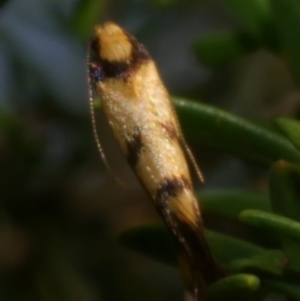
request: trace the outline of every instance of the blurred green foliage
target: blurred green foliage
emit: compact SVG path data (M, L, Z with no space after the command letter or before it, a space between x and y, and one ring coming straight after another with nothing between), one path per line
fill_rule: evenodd
M178 264L174 243L164 227L156 222L142 224L141 220L152 220L154 214L136 183L128 180L129 189L120 188L102 167L93 139L88 112L88 91L86 75L86 50L94 25L111 19L134 33L150 50L171 93L181 95L173 98L186 138L192 147L206 178L206 191L199 190L198 195L206 225L213 230L206 230L208 242L215 257L232 275L212 285L206 292L206 300L262 300L272 294L283 300L300 300L300 263L299 259L300 199L299 100L300 56L300 4L298 0L137 1L87 0L9 0L0 2L0 158L0 300L13 300L182 300L182 289L177 270L154 263L162 262L174 267ZM114 169L121 178L133 179L99 119L101 137ZM149 261L120 247L115 237L121 232L120 243L156 260Z

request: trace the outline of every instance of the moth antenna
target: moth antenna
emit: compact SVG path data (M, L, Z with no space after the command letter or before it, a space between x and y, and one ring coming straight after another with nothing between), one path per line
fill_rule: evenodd
M175 119L176 122L179 127L180 136L180 141L181 145L184 149L193 166L200 181L203 184L205 181L204 177L197 163L193 154L185 140L180 125L178 117L176 113L175 107L172 104L172 109L174 113Z
M91 79L89 68L90 60L90 46L88 46L87 59L87 63L88 83L88 89L89 105L91 120L93 134L98 151L101 158L105 166L109 171L118 183L120 186L124 187L127 185L120 178L116 176L116 175L112 170L108 162L100 142L99 135L97 128L96 121L94 106L93 93Z
M194 168L199 179L201 183L203 183L205 182L204 177L198 165L192 152L184 140L183 139L183 143L182 143L187 154Z

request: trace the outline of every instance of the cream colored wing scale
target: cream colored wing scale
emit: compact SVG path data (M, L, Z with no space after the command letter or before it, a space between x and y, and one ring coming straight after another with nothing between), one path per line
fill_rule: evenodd
M194 165L201 180L204 180L192 154L184 141L175 111L169 99L169 94L162 83L155 64L146 50L134 37L112 22L95 28L95 35L90 45L89 72L89 78L101 101L104 113L115 137L128 162L152 200L158 212L176 240L181 258L188 270L192 280L187 283L188 294L195 301L202 300L205 288L218 279L222 277L223 273L212 257L205 239L200 211L195 195L185 155L184 149ZM98 148L103 159L105 159L95 128L95 120L94 115L92 111L92 121Z

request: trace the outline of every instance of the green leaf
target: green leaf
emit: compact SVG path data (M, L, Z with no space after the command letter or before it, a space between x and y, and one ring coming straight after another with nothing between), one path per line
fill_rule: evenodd
M287 297L290 298L295 301L298 300L300 301L300 285L293 283L289 282L285 282L272 280L263 280L262 284L267 287L279 293L283 294Z
M247 209L256 209L266 211L271 211L271 207L270 203L269 198L266 194L249 191L243 191L222 190L218 191L208 191L198 194L199 203L203 212L210 213L224 217L233 220L237 220L240 213Z
M247 224L258 228L263 230L272 231L279 234L293 239L298 242L300 242L300 223L294 221L294 220L275 214L262 211L249 209L242 212L239 217L241 221Z
M212 33L206 36L202 37L195 42L194 47L197 56L200 62L210 67L218 66L229 62L234 59L238 58L243 55L252 51L255 50L258 45L249 35L242 33L235 32L231 31L221 31L219 32Z
M279 117L275 119L275 123L278 127L298 150L300 150L300 122L297 120L292 119L283 117Z
M176 247L171 236L161 222L148 224L139 226L130 229L122 233L119 238L121 244L156 260L172 265L177 265L177 254ZM212 231L205 230L205 234L210 248L215 258L225 267L230 267L230 262L239 258L245 258L252 257L263 252L264 249L255 245L235 238Z
M263 35L263 31L265 26L270 23L270 15L269 0L225 0L226 4L234 14L236 18L240 21L249 32L256 37L260 37Z
M210 248L212 253L217 260L224 266L230 268L231 261L240 258L246 258L254 256L264 251L264 249L258 246L248 242L226 235L210 230L205 230L205 234Z
M93 34L93 29L95 25L98 21L103 12L105 5L107 1L103 0L81 0L78 5L72 21L74 30L78 36L81 40L85 40Z
M288 238L282 237L282 241L283 249L285 255L287 259L287 264L288 268L299 273L300 273L300 260L299 256L300 252L300 246L299 242L293 240Z
M298 87L300 84L300 34L299 30L300 26L300 4L298 0L270 0L272 10L277 24L278 34L284 51L287 56L290 66L292 68Z
M299 191L300 183L300 166L292 164L286 161L280 160L273 164L270 173L270 198L272 206L274 212L296 220L300 222L300 189Z
M285 159L291 162L300 163L300 154L296 148L286 139L277 133L266 128L229 113L206 104L194 102L175 97L173 101L176 108L183 128L186 135L187 140L201 145L205 145L218 150L261 164L268 165L280 159Z
M245 272L262 273L266 273L278 276L282 276L285 266L287 260L281 250L266 250L254 256L246 258L233 260L229 267L231 271L240 272Z
M279 161L272 165L270 176L270 196L272 204L273 210L276 213L290 218L296 221L300 221L300 189L299 191L300 183L300 167L296 165L283 161ZM289 265L300 272L300 259L299 255L300 251L300 243L296 242L291 239L282 237L282 244L286 255L289 261Z
M236 274L238 275L229 276L216 282L209 287L206 292L205 300L211 301L226 300L237 300L243 297L249 297L249 293L253 293L254 291L258 290L260 286L260 282L259 278L254 275L248 274Z

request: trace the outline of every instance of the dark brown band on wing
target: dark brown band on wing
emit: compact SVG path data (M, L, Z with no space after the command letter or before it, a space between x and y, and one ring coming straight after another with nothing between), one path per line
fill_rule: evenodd
M142 136L139 129L136 129L129 139L126 141L127 147L127 155L126 153L127 160L130 166L134 169L135 169L138 163L140 155L143 145Z
M164 122L160 122L160 125L166 133L170 139L174 141L178 141L179 139L179 135L176 129L173 125L173 124L169 122L170 123Z
M157 209L169 229L176 238L176 240L183 252L187 257L187 259L191 268L194 279L197 284L197 289L201 290L205 287L224 277L225 273L216 263L211 254L205 238L201 219L200 215L196 225L192 224L177 217L174 212L169 211L167 203L170 197L177 197L185 189L192 189L191 183L187 179L182 176L182 177L167 179L160 185L156 193L156 197L155 198Z
M170 197L175 197L179 195L183 190L188 189L192 189L192 185L191 185L190 181L183 176L177 177L174 176L173 178L165 178L164 180L159 186L157 190L154 198L155 198L156 203L161 204L166 207L166 203Z
M176 222L179 234L179 235L183 237L186 244L189 250L187 250L190 257L189 260L191 265L200 275L195 275L196 278L203 278L207 286L211 284L224 277L225 273L217 264L212 256L207 243L203 229L203 226L199 218L199 225L197 228L193 227L187 223L179 219L173 214L172 218Z
M151 59L151 58L144 46L140 43L132 36L129 33L124 31L128 39L132 46L131 56L125 61L122 62L118 61L110 61L106 59L101 58L99 54L101 46L100 42L98 38L93 38L90 44L91 54L91 63L97 65L101 70L103 75L102 80L106 78L119 78L128 79L131 75L135 73L139 66L145 62Z
M191 225L181 220L165 206L160 203L157 206L158 211L163 219L168 228L176 238L176 242L185 255L191 269L197 290L203 291L203 289L218 280L224 277L226 273L215 261L210 252L204 233L201 219L199 216L198 226Z

